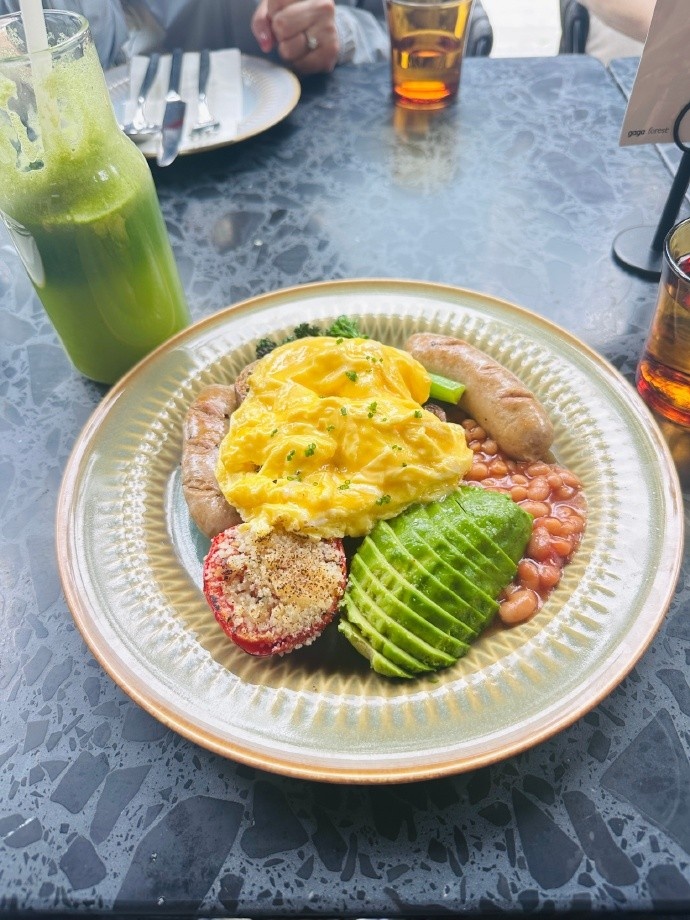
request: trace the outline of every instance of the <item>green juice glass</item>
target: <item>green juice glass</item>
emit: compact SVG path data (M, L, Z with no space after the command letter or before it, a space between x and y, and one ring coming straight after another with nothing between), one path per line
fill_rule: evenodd
M96 381L111 385L150 351L190 323L190 316L149 167L139 149L117 126L102 69L85 19L73 13L45 10L49 49L28 56L21 16L12 14L0 17L0 212L38 296L76 370Z

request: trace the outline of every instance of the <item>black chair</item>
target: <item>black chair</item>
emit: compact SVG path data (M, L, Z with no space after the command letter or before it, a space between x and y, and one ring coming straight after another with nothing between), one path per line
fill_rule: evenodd
M489 56L493 45L493 30L489 19L480 0L475 0L475 2L470 22L465 52L466 56Z
M589 14L587 9L576 0L560 0L560 11L562 31L559 52L567 54L578 53L584 53L589 29Z

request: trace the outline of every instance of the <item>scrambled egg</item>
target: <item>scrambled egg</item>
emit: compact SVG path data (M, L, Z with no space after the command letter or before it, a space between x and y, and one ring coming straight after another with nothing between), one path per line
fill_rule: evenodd
M224 496L259 534L277 528L317 537L362 536L369 532L378 519L394 517L413 502L437 500L456 488L471 465L472 457L461 426L444 422L420 406L429 396L430 382L427 372L410 354L372 340L314 337L283 344L258 362L250 378L249 395L231 416L229 431L221 445L216 475Z

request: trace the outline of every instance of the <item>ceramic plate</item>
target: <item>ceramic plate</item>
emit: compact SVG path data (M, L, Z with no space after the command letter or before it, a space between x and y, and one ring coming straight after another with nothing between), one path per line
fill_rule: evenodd
M664 439L632 387L594 351L548 321L510 304L469 291L425 283L380 280L315 284L258 297L204 319L159 348L110 390L80 435L68 464L60 494L57 522L59 568L69 606L89 647L111 677L151 714L187 738L227 757L271 771L322 781L368 783L410 781L473 769L512 755L553 735L590 710L624 678L652 640L670 602L679 571L683 539L682 501L676 473ZM254 355L253 340L271 333L288 334L297 321L325 322L341 314L357 315L366 334L399 347L413 331L430 330L468 338L520 376L542 399L556 427L556 458L582 479L590 510L585 538L556 591L534 619L513 629L496 628L479 638L469 654L448 670L410 682L393 682L374 674L332 625L314 645L279 659L256 659L234 648L217 626L201 592L201 567L208 543L191 523L181 494L179 464L184 412L204 384L230 381Z
M241 65L243 99L242 106L243 114L236 137L219 143L212 134L200 136L180 149L180 155L205 151L241 141L257 135L267 130L285 118L293 110L300 98L301 86L294 73L269 61L242 54ZM118 122L123 123L125 107L130 95L129 68L127 64L107 71L106 81ZM150 158L155 157L158 145L155 140L139 144L144 155Z

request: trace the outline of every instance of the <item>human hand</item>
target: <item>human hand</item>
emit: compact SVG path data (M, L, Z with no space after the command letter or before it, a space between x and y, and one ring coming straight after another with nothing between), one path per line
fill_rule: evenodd
M281 58L297 72L306 74L332 71L338 61L339 43L335 20L335 0L260 0L252 20L252 30L262 50L266 53L276 47Z

